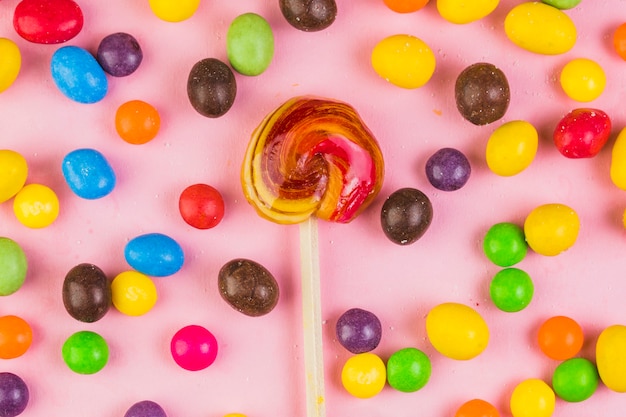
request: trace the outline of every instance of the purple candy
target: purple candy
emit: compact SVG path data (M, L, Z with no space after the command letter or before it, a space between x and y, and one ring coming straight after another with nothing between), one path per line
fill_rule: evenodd
M96 58L104 71L113 76L118 77L123 77L132 74L139 66L143 58L143 54L140 45L134 37L126 33L119 32L106 36L101 42L98 48Z
M154 402L149 400L145 400L136 403L129 408L123 417L167 417L166 413L161 406Z
M442 148L433 154L428 160L425 168L427 177L430 183L436 188L443 191L452 191L457 190L463 187L469 179L471 172L471 167L469 161L462 152L452 148Z
M337 338L340 344L349 351L355 354L368 352L376 348L381 340L382 332L382 327L380 322L376 315L368 311L358 308L354 308L347 311L339 317L336 326L336 332Z
M25 409L29 401L29 391L27 386L23 380L17 375L7 372L2 372L0 375L0 417L15 417L22 413Z

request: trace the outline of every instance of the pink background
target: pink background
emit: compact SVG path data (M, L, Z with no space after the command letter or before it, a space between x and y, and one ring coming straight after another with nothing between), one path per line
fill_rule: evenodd
M23 153L30 167L28 183L42 183L56 190L62 204L59 219L47 229L30 230L13 216L11 201L0 205L0 234L18 241L30 260L27 281L17 293L0 299L0 315L16 314L30 322L34 332L33 345L23 357L1 361L0 370L18 373L30 387L31 400L23 416L121 416L132 403L148 398L159 403L171 417L209 417L238 411L252 417L303 416L305 398L299 274L298 226L280 226L259 218L244 199L239 180L240 165L251 132L266 114L293 95L313 94L344 100L354 105L378 139L387 163L383 190L370 208L349 225L319 223L327 414L331 416L451 416L462 402L478 396L494 404L508 417L508 400L515 385L525 378L541 378L549 383L557 362L544 357L534 340L539 323L552 315L569 315L582 325L587 338L580 356L593 360L596 335L609 324L626 324L625 292L626 234L621 222L626 196L610 182L609 171L611 146L616 135L626 124L626 64L611 50L612 30L626 20L625 0L586 0L568 13L578 27L579 41L571 51L561 56L539 56L515 47L504 35L503 19L518 1L503 0L491 15L480 21L457 27L438 16L434 0L418 13L402 15L390 11L381 0L338 1L339 15L332 27L317 33L301 33L286 23L275 1L204 1L193 17L177 24L158 20L145 0L79 1L85 17L85 29L69 43L95 52L102 37L120 30L134 35L142 46L145 59L137 72L126 78L109 78L110 91L104 100L91 106L72 102L55 88L48 69L51 56L58 46L29 44L14 32L11 19L17 0L0 1L0 35L16 41L24 59L16 84L0 95L0 146ZM66 272L80 262L92 262L112 277L129 268L122 254L127 240L147 232L162 232L178 240L186 253L186 264L175 276L155 280L160 296L155 308L143 317L129 317L113 309L100 321L89 325L72 319L62 306L61 287ZM482 236L492 224L507 220L521 225L533 207L554 201L572 206L581 218L581 231L575 247L554 258L531 253L518 265L535 279L535 297L527 310L511 314L496 310L488 296L489 279L499 270L482 253ZM351 397L341 386L340 371L350 354L335 341L334 328L338 316L354 306L375 312L383 324L383 338L375 352L385 359L396 350L410 345L426 351L432 362L432 378L424 389L407 395L387 387L377 396L366 401ZM210 56L227 61L225 36L231 20L245 11L262 14L272 26L276 42L275 58L266 72L256 77L237 76L238 94L233 108L220 119L207 119L194 112L186 96L186 80L193 63ZM492 330L489 346L481 356L469 361L453 361L433 350L425 335L425 317L431 307L448 300L475 306ZM494 63L507 74L513 96L506 117L492 125L477 127L462 119L454 104L454 80L464 67L479 61ZM215 280L222 265L237 256L259 261L273 273L281 287L281 302L269 315L255 319L237 313L220 298ZM383 38L401 32L422 38L436 54L437 70L426 87L406 91L385 82L370 68L370 50ZM595 159L567 160L554 149L550 135L559 118L571 109L588 106L605 110L615 123L610 143ZM519 118L534 123L540 134L540 148L533 164L517 177L503 178L490 173L483 158L486 140L498 125ZM434 222L421 240L406 248L386 240L378 220L385 197L400 187L418 187L430 197L434 207ZM63 155L82 146L103 151L116 172L119 181L112 195L91 202L76 197L64 182L60 168ZM215 334L221 346L216 363L201 372L188 372L176 366L169 353L170 337L187 324L202 324ZM185 224L177 211L178 194L187 186L202 181L221 190L226 203L226 217L214 230L197 230ZM604 67L609 82L605 94L587 106L568 99L558 86L558 72L567 61L579 57L593 58ZM108 365L96 375L77 375L66 367L59 352L67 336L78 330L94 330L107 339L112 353ZM121 141L114 129L114 115L119 104L132 99L145 100L159 109L163 123L158 137L146 145L134 146ZM457 147L471 159L473 174L465 188L447 194L430 186L423 171L426 158L443 146ZM593 398L573 405L557 399L556 417L576 415L622 417L626 398L600 385Z

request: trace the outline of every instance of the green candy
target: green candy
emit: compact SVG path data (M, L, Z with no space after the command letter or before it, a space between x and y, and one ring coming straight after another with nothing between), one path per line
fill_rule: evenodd
M488 259L498 266L507 267L514 265L523 260L527 253L528 248L523 229L519 226L512 223L504 222L493 225L486 233L483 243L483 250Z
M553 387L555 394L565 401L570 402L579 402L587 399L593 395L597 388L599 383L599 375L596 366L590 361L584 358L573 358L565 361L557 366L553 374Z
M517 312L523 310L531 302L534 292L534 285L532 280L526 272L517 268L507 268L498 272L491 281L490 288L490 295L493 302L500 310L507 312Z
M581 1L582 0L542 0L542 2L546 4L554 7L558 9L563 10L571 9L577 6Z
M427 383L431 374L431 362L427 355L418 349L409 347L400 350L392 354L388 360L387 365L387 379L390 386L399 391L404 392L414 392L424 387Z
M0 237L0 296L7 296L17 291L24 283L27 271L27 259L21 247L14 241L5 237Z
M274 38L272 30L269 24L264 18L257 14L253 13L245 13L235 18L232 22L228 30L226 38L228 59L234 69L238 72L244 75L255 76L261 74L267 69L271 62L274 54Z
M70 336L63 345L62 350L63 359L68 367L73 371L80 374L93 374L99 372L108 363L109 351L108 346L103 337L96 333L91 331L79 331Z

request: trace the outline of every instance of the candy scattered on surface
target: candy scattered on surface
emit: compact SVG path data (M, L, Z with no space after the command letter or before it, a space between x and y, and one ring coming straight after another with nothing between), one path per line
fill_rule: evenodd
M431 79L436 67L436 58L429 46L423 40L411 35L400 34L387 37L377 43L372 50L371 59L372 67L378 75L390 83L402 88L411 89L422 87Z
M28 167L27 162L21 154L15 151L6 149L0 149L0 204L14 197L23 187L26 181L28 174Z
M471 1L461 0L436 0L437 10L442 17L449 22L457 24L465 24L482 19L490 14L495 10L499 3L499 0L475 0Z
M492 225L485 235L483 242L483 250L487 258L496 265L503 267L513 266L521 261L526 257L528 246L526 242L523 229L519 226L513 223L507 222L503 222Z
M623 23L614 30L613 35L613 47L618 56L619 56L626 61L626 23Z
M194 184L184 189L179 197L179 210L184 221L188 224L199 229L209 229L218 225L224 217L224 201L222 196L218 190L211 186L206 184Z
M481 399L475 398L464 403L458 408L454 416L455 417L500 417L500 414L494 405L486 401Z
M171 340L170 348L173 359L181 368L191 371L198 371L206 368L213 364L216 359L218 351L218 343L216 338L210 331L203 327L198 325L189 325L182 328L175 333Z
M55 51L51 60L50 67L53 81L59 90L68 98L79 103L90 104L101 101L106 95L108 91L108 83L105 72L90 52L77 46L70 45L59 48Z
M350 352L355 354L368 352L374 350L380 342L382 335L382 326L378 317L373 312L358 308L353 308L346 311L338 318L335 329L336 336L339 343Z
M221 268L218 274L218 287L221 297L232 307L236 310L248 316L256 317L265 315L272 311L277 304L279 300L280 293L278 284L275 278L265 267L254 261L240 258L229 261Z
M62 162L62 171L66 182L74 194L85 199L99 199L111 193L115 187L116 181L116 175L106 158L102 153L94 149L85 148L72 151L65 156Z
M619 133L614 142L611 154L610 176L613 183L619 188L626 191L626 126Z
M349 358L345 363L342 369L341 376L342 383L347 392L355 397L365 399L373 397L382 391L386 382L386 369L385 364L381 358L373 353L369 352L355 355Z
M156 277L163 277L172 275L179 271L184 265L184 253L182 247L172 238L166 235L159 233L148 233L136 237L130 240L126 245L124 251L124 255L126 260L131 267L144 274Z
M562 69L560 75L560 84L566 94L574 100L581 102L587 102L592 101L599 97L605 89L606 83L606 75L602 67L596 62L587 58L577 58L568 62Z
M578 108L569 112L559 121L554 130L553 139L555 145L561 154L569 158L588 158L596 156L606 144L611 134L612 123L608 115L601 110L589 108Z
M620 393L626 393L626 325L616 324L603 329L596 342L595 353L595 359L600 378L605 386L611 390Z
M400 245L410 245L422 237L428 229L432 221L433 213L433 208L429 198L422 191L412 188L404 188L397 190L387 197L381 209L381 225L384 233L391 241Z
M157 109L152 105L142 100L130 100L120 105L117 110L115 116L115 127L118 134L127 143L139 145L149 142L156 137L160 129L161 121L160 115Z
M578 354L583 346L584 340L583 329L576 321L569 317L565 316L553 316L544 321L540 326L537 335L537 340L540 350L547 356L552 359L562 361L573 357Z
M502 176L513 176L518 174L528 168L535 158L538 148L539 140L538 133L535 127L527 121L517 120L507 122L496 128L490 136L487 143L485 155L487 164L490 170L496 174Z
M134 404L128 409L124 415L124 417L167 417L167 415L161 406L157 403L153 401L149 400L144 400Z
M386 6L392 10L399 13L410 13L415 12L421 9L429 3L429 0L383 0Z
M553 390L558 397L568 402L578 402L583 401L591 397L595 392L599 383L599 378L596 366L590 360L583 358L572 358L560 363L553 372L552 383Z
M551 417L554 411L556 400L554 392L547 383L539 379L534 378L530 378L519 383L514 389L511 395L510 402L511 413L513 417Z
M140 316L149 312L157 302L158 296L156 287L152 280L146 275L136 271L124 271L117 275L111 282L111 300L116 309L122 313L131 316Z
M234 103L237 92L237 86L235 77L230 67L220 60L213 58L207 58L197 62L190 71L187 83L187 92L189 100L192 106L197 112L206 117L215 118L222 116L231 108Z
M21 414L26 408L29 402L30 397L28 387L22 378L10 372L0 372L0 416L5 417L15 417Z
M11 239L6 237L0 237L0 296L7 296L12 294L21 288L24 283L27 274L28 264L26 256L23 250L18 243Z
M100 335L92 331L83 330L75 333L66 339L62 347L62 357L69 369L76 373L85 375L94 374L102 370L107 364L109 357L109 348L104 338Z
M13 210L18 221L29 228L36 229L47 227L53 223L57 218L59 214L59 200L55 192L50 188L44 185L35 183L24 186L16 195L13 202Z
M269 66L274 56L274 35L271 27L267 21L261 16L255 13L246 13L236 17L231 23L227 32L226 39L226 44L228 59L233 68L241 74L251 76L257 76L264 72Z
M281 12L288 23L295 28L307 32L316 32L327 28L335 21L337 14L337 6L335 0L280 0L279 4Z
M425 168L427 178L433 187L443 191L454 191L460 189L466 184L470 177L471 171L471 166L469 161L465 155L459 150L452 148L441 148L428 158Z
M548 203L534 208L528 215L525 220L523 228L527 243L534 252L547 256L555 256L570 248L577 240L580 228L580 221L577 213L567 205L555 203Z
M426 354L419 349L408 347L395 352L389 357L386 367L387 380L390 386L399 391L404 392L416 392L425 386L428 382L430 378L432 369L430 360Z
M33 335L31 326L27 321L20 317L14 315L0 316L0 359L13 359L21 356L25 354L31 346Z
M562 10L566 10L571 9L577 6L581 1L582 0L542 0L543 3L547 4Z
M5 38L0 38L0 56L2 56L2 60L0 62L0 93L9 88L16 80L20 72L22 59L20 50L16 43L9 39Z
M504 73L494 65L489 63L476 63L467 67L458 75L455 85L455 99L457 107L462 117L476 125L485 125L501 119L505 114L509 106L510 98L510 90L508 81Z
M496 273L490 284L490 297L496 307L505 312L517 312L522 310L528 306L532 300L534 292L534 285L532 280L526 272L517 268L506 268Z
M57 44L66 42L77 36L83 28L84 20L83 14L79 5L72 0L21 0L14 9L13 24L16 32L23 38L30 42L42 44Z
M67 312L75 319L82 322L91 323L100 320L108 311L112 302L111 289L111 285L105 273L98 266L88 263L81 263L69 270L65 277L63 282L62 293L63 303Z
M161 19L168 22L180 22L188 19L194 15L200 4L200 0L149 0L150 7L156 16Z
M106 36L102 39L98 47L96 55L96 59L106 73L116 77L125 77L135 72L140 65L143 59L143 52L138 42L132 35L122 32L117 32Z

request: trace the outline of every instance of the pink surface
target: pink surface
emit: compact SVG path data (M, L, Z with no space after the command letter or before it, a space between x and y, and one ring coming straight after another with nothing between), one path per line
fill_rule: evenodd
M142 46L145 59L137 72L126 78L109 78L110 90L105 100L93 105L74 104L56 89L49 73L49 59L58 46L34 45L20 39L10 24L17 0L0 2L0 35L14 40L22 50L23 66L15 85L0 95L0 147L20 151L30 165L28 183L42 183L56 190L62 204L58 220L47 229L31 230L17 222L10 203L0 204L0 234L18 241L30 259L27 282L16 294L0 299L0 315L14 314L25 318L34 329L34 343L23 357L0 362L0 370L18 373L30 387L31 400L23 416L121 416L132 403L148 398L159 403L171 417L217 416L238 411L251 417L304 416L304 372L300 303L298 226L280 226L259 218L243 197L239 180L240 166L250 134L266 113L294 95L311 94L344 100L354 105L380 142L387 168L382 193L360 217L348 225L319 224L327 414L331 416L451 416L461 403L477 396L493 403L508 417L508 401L515 384L528 377L549 380L557 362L544 357L533 340L540 322L553 315L569 315L582 325L587 339L580 355L593 360L596 335L609 324L626 323L625 293L626 237L621 221L626 195L612 184L609 175L610 151L617 132L625 125L626 64L611 49L612 30L626 20L623 0L586 0L569 12L580 33L575 48L562 56L539 56L515 47L503 34L503 17L518 1L504 0L490 17L461 27L447 22L438 15L434 0L419 13L397 15L378 0L338 1L339 17L329 29L316 33L299 32L285 22L275 1L203 2L193 18L180 23L166 23L153 15L147 1L80 1L86 19L83 31L68 43L95 51L102 37L119 30L133 34ZM126 317L112 308L101 321L89 325L72 319L62 306L61 287L66 272L81 261L95 263L111 277L129 268L122 254L127 240L147 232L163 232L178 240L186 253L186 264L176 275L155 280L160 298L154 309L142 317ZM488 299L488 283L498 269L482 253L482 236L493 223L507 221L521 224L533 207L554 201L572 206L581 218L581 231L575 247L554 258L531 253L518 265L535 279L535 296L529 308L514 314L499 312ZM397 349L414 345L430 356L434 372L427 386L414 394L399 393L388 386L377 396L366 401L351 397L341 386L340 369L350 354L335 341L334 324L341 313L355 306L375 312L383 324L383 338L376 351L384 360ZM186 95L186 78L194 62L212 56L226 61L225 33L233 18L244 12L259 12L273 27L277 51L269 70L257 77L237 76L238 96L232 109L220 119L205 119L192 109ZM584 56L598 61L607 72L608 90L590 105L610 114L615 130L606 148L593 160L567 160L551 145L551 130L563 114L582 105L565 97L558 84L558 73L567 60ZM435 352L425 336L425 316L432 306L449 300L475 306L491 329L491 342L484 353L470 361L454 361ZM495 64L507 74L513 95L506 117L492 125L477 127L462 119L454 105L454 82L461 69L480 60ZM429 83L419 90L404 90L380 80L369 64L370 51L380 39L401 32L421 37L435 52L438 67ZM245 317L228 306L217 293L217 273L223 264L238 256L258 261L273 273L281 287L281 302L269 315L258 318ZM387 194L406 186L419 188L432 199L434 220L425 237L409 247L400 247L385 239L379 223L380 208ZM540 131L540 147L533 165L516 177L502 178L490 173L483 158L487 138L498 125L514 119L528 120ZM118 184L111 196L90 202L74 196L63 180L60 163L65 154L79 147L93 147L103 152L117 173ZM189 324L201 324L215 334L221 347L215 364L201 372L188 372L176 366L169 353L169 340L178 329ZM213 230L196 230L185 224L177 211L177 197L186 186L203 181L221 190L227 207L224 220ZM103 371L91 376L73 374L62 361L61 346L70 333L80 330L96 330L109 342L112 357ZM149 102L160 110L163 125L157 138L145 145L131 146L116 136L113 119L117 106L133 98ZM474 169L467 186L449 194L432 188L423 171L426 158L443 146L457 147L469 157ZM626 398L601 385L592 398L576 405L559 400L554 415L623 416Z

